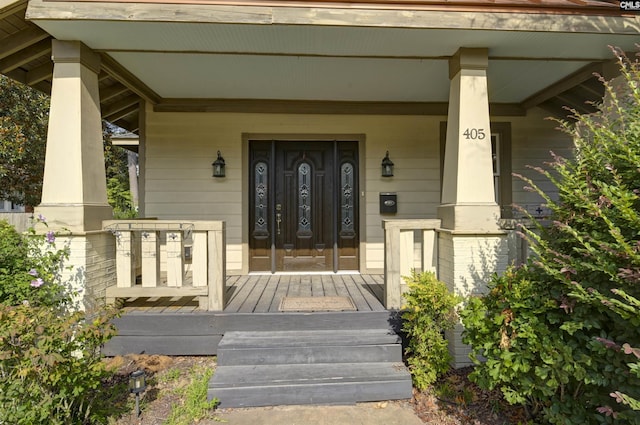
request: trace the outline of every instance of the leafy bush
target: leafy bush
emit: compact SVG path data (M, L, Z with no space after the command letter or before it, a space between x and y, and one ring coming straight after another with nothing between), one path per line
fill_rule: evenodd
M83 312L62 314L47 307L19 306L0 305L0 423L15 424L74 424L105 423L109 413L110 403L101 390L101 382L112 374L100 359L99 349L115 332L109 321L114 315L114 311L106 311L88 321Z
M5 221L0 221L0 424L78 424L106 422L110 403L102 388L102 381L112 375L101 361L99 348L114 334L114 328L108 321L115 316L116 310L106 310L97 312L89 318L82 312L70 312L72 294L58 281L62 263L68 256L68 249L55 250L55 233L49 231L44 235L37 235L33 228L24 234L19 234ZM39 221L45 223L44 217L39 217Z
M48 232L44 235L37 235L32 227L26 234L20 234L6 220L0 220L0 304L11 305L17 305L26 302L34 306L65 307L70 300L70 296L58 282L63 260L68 258L68 249L54 249L55 237L54 232ZM43 217L38 220L46 224Z
M532 189L545 199L552 213L553 225L546 228L534 220L534 230L524 230L536 254L526 267L511 271L494 280L486 297L471 300L462 315L466 329L465 341L473 346L473 357L485 356L486 363L479 362L474 376L477 381L487 387L499 387L510 402L526 403L549 422L556 424L640 423L637 400L640 396L639 374L640 342L640 317L638 303L640 294L640 66L621 55L622 85L614 87L614 82L605 83L608 100L599 106L600 112L594 115L576 115L577 123L561 122L561 128L575 140L575 159L569 160L555 156L547 168L535 168L558 188L558 200L552 199L529 179L524 178Z
M406 334L408 341L406 350L407 360L414 384L418 389L422 390L435 381L437 377L448 370L451 359L443 332L453 328L457 322L455 307L462 299L449 292L445 284L437 279L433 273L429 272L418 273L412 272L411 276L404 278L410 290L403 295L406 301L405 310L402 315L403 321L403 330Z

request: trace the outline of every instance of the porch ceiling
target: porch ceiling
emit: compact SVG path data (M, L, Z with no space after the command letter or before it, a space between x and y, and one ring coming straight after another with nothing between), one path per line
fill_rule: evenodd
M175 14L175 6L143 5L129 19L116 16L112 3L76 3L32 1L28 17L39 26L25 20L26 1L19 0L0 7L0 72L45 91L50 90L52 66L50 59L50 39L79 40L103 55L104 69L100 77L102 110L105 118L129 130L137 130L138 103L141 97L168 111L173 105L193 103L207 111L207 102L221 103L230 99L248 101L293 101L430 103L441 104L449 101L448 59L460 47L488 47L490 57L488 73L490 103L507 104L524 109L539 106L561 115L565 104L587 112L585 101L597 99L603 93L592 72L605 72L612 56L609 44L634 52L639 32L638 17L606 16L545 15L541 13L525 25L493 19L474 22L466 15L447 14L447 21L436 15L417 15L408 10L405 23L394 23L387 14L376 20L381 11L368 11L363 21L347 24L345 20L312 19L314 9L298 9L304 12L275 23L276 8L235 8L254 18L229 17L229 9L211 6L205 19L200 6L189 16L189 5L179 6L187 17ZM172 10L176 19L163 18L162 10ZM523 20L523 15L501 13L500 17L513 16ZM263 9L271 11L270 19L265 19ZM126 7L121 5L119 14L127 13ZM354 10L344 9L344 14L353 14ZM62 10L70 11L63 20ZM465 17L467 24L459 25Z

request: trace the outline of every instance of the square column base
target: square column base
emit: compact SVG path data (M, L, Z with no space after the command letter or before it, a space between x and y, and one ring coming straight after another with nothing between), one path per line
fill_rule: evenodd
M80 233L84 232L102 230L102 221L113 219L113 208L109 205L58 204L42 204L35 208L36 217L39 213L47 219L48 230L59 230L68 231L72 233Z
M470 232L452 231L441 229L439 233L438 251L439 259L439 279L444 282L451 292L464 297L484 295L487 291L487 285L494 273L502 273L507 268L509 260L507 235L505 232L483 233L479 234ZM469 347L462 343L462 325L458 324L454 330L447 333L450 352L453 358L453 366L457 368L472 365L468 355L470 351Z
M441 227L445 229L456 230L461 230L467 232L472 232L481 233L498 231L500 228L500 207L494 203L481 204L477 202L472 204L444 204L439 206L437 211L438 217L442 222Z

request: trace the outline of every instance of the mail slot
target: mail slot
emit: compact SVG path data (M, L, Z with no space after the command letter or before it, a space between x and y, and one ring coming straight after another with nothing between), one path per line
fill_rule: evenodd
M380 214L393 214L397 213L397 193L380 193Z

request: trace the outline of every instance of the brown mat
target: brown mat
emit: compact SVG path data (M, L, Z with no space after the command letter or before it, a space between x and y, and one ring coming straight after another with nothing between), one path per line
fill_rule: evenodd
M288 312L293 312L332 311L358 311L350 297L330 296L328 297L283 297L279 307L279 311Z

